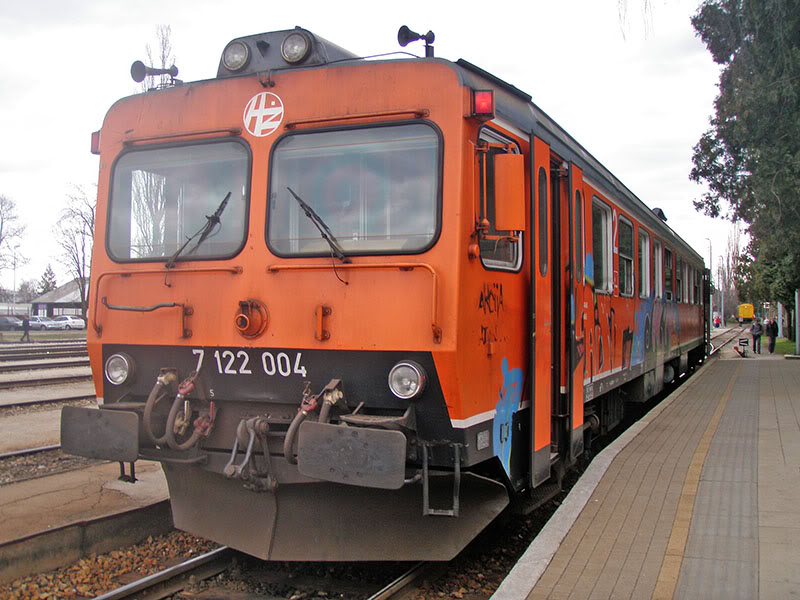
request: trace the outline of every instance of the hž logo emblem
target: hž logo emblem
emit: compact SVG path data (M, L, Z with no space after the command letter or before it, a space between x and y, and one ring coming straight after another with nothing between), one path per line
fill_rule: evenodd
M248 132L257 137L263 137L271 134L276 131L282 121L284 113L284 109L282 101L277 95L269 92L263 92L252 97L245 107L243 117L244 125Z

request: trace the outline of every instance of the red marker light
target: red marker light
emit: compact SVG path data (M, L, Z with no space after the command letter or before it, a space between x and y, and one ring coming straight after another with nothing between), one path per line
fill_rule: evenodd
M100 154L100 150L99 146L100 142L100 131L96 131L91 134L91 153L98 155Z
M494 94L493 90L473 90L473 114L472 116L481 120L489 120L495 117Z

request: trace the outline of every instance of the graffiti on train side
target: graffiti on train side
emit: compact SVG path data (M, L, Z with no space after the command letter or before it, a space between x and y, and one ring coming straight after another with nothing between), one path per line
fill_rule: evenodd
M503 294L503 285L500 283L484 283L481 289L479 298L478 307L485 314L499 314L504 309Z
M628 302L638 304L630 319L626 310L618 314L618 307L612 306L612 301L617 302L610 294L596 291L593 278L593 255L587 251L585 265L585 280L588 286L587 294L591 294L590 300L584 304L585 310L590 311L587 315L576 314L576 328L583 337L573 336L573 345L584 344L587 357L584 367L584 377L591 382L597 375L616 369L628 369L644 362L654 352L662 352L678 344L681 337L681 326L678 305L657 299L652 291L648 297L632 298ZM585 320L586 331L582 328Z
M519 368L510 369L508 358L503 357L501 364L503 381L499 394L493 425L493 452L500 460L506 472L510 475L511 464L510 460L511 456L512 427L514 414L519 410L521 401L524 382L524 374L523 369Z
M485 346L490 343L496 341L500 338L499 325L499 319L505 308L503 296L503 284L495 282L485 282L481 287L478 299L477 307L482 316L482 321L480 325L480 329L479 340L480 344Z

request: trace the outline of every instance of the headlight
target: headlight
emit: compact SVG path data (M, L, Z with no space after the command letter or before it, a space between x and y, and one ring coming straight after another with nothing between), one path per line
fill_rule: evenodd
M303 33L295 31L289 34L283 41L281 47L281 53L284 59L290 63L298 63L305 59L309 52L311 46L309 38Z
M390 389L394 395L401 399L407 400L417 397L423 392L426 382L426 377L424 369L418 364L412 361L402 361L394 366L391 370L389 374L388 382Z
M131 357L125 354L114 354L108 358L105 364L105 374L108 381L115 385L121 385L133 377L134 371L134 365Z
M244 42L234 41L225 48L222 59L223 64L229 71L237 71L242 69L247 64L250 55L249 48Z

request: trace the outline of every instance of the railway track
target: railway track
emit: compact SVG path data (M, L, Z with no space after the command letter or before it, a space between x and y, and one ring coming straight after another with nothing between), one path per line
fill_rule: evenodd
M201 581L209 579L233 567L237 571L235 564L239 553L227 547L221 547L154 574L139 579L95 598L95 600L124 600L134 597L138 600L159 600L180 592L180 597L188 600L201 595L195 591ZM405 591L431 568L431 563L420 562L406 570L376 591L364 596L368 600L388 600ZM213 585L202 590L202 597L225 597L230 593L230 589ZM341 592L335 579L325 583L324 596L335 597ZM296 588L304 587L304 581L288 574L285 578L288 586ZM321 584L317 578L309 582L319 597ZM246 581L247 575L242 574L233 577ZM275 581L271 584L280 587L283 583ZM347 588L352 585L344 584Z
M86 342L82 340L75 342L40 342L28 344L8 344L0 345L0 390L7 390L13 388L24 388L90 381L89 363ZM66 369L72 369L72 372L60 372Z
M138 600L154 600L164 598L181 591L193 581L202 580L212 577L229 568L236 553L228 547L222 547L190 559L174 566L125 585L95 598L95 600L121 600L134 597Z
M9 361L44 358L69 357L85 356L87 352L87 347L85 342L58 343L52 342L51 343L17 344L11 346L7 345L0 345L0 362Z
M33 455L51 451L58 450L61 448L60 444L56 444L54 445L40 446L40 447L17 450L3 453L0 453L0 461L7 459Z
M744 333L744 327L735 327L722 332L718 332L716 335L712 335L711 342L712 348L710 354L712 356L722 349L726 345Z
M0 390L5 390L17 388L36 387L72 383L86 382L91 381L91 373L84 374L59 375L39 378L34 379L30 378L4 379L0 383Z
M0 374L33 370L39 370L53 368L63 368L89 366L89 361L88 357L82 358L75 358L71 360L64 360L48 357L48 360L40 362L16 362L11 364L5 363L0 363Z

